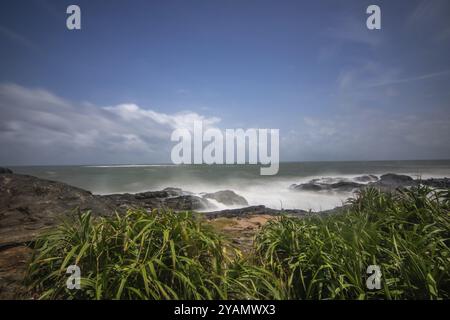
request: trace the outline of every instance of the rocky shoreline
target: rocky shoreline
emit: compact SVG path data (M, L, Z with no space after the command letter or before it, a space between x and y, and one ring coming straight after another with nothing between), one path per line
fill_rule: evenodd
M41 179L34 176L15 174L10 170L5 168L0 168L0 299L23 298L29 298L21 295L26 291L22 283L32 251L29 246L39 234L50 228L54 227L66 219L80 212L90 210L94 216L112 216L115 212L122 213L129 209L136 208L148 210L165 208L177 211L215 209L214 201L229 206L249 206L244 198L229 190L225 190L212 193L205 193L199 196L177 188L169 188L159 191L154 191L132 194L95 195L88 191L59 182ZM243 209L237 209L232 213L225 213L222 215L252 214L263 212L274 215L276 211L260 206ZM213 218L215 212L207 218Z
M387 173L378 177L374 175L366 175L354 177L353 179L335 178L331 178L313 179L306 183L294 184L290 186L291 189L299 191L312 191L314 192L323 191L350 192L367 187L374 187L386 191L394 191L398 188L415 186L420 185L426 185L435 188L450 188L450 178L414 179L410 176L391 173Z
M131 208L139 208L147 210L164 208L180 211L190 210L203 211L204 217L210 220L224 218L244 220L262 216L267 217L279 215L282 211L261 206L250 206L245 198L230 190L225 190L197 195L177 188L169 188L159 191L151 191L133 194L126 193L122 194L96 195L88 191L59 182L41 179L27 175L14 174L10 169L0 168L0 299L17 298L24 289L21 283L26 271L27 262L31 254L29 246L41 232L58 224L63 220L80 212L90 210L96 216L112 216L115 212L122 213ZM372 175L356 177L352 180L324 178L290 186L293 191L318 192L349 192L369 186L373 186L385 190L394 190L399 187L406 187L422 184L437 188L450 188L450 178L418 180L408 176L393 174L386 174L379 177ZM313 214L329 214L342 210L342 207L326 211L312 212L299 209L282 210L283 213L301 217ZM227 206L240 207L235 209L217 210L217 203Z

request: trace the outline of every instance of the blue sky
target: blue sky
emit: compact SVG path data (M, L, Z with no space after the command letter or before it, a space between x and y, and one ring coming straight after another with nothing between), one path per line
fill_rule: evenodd
M281 160L361 160L450 158L450 58L450 2L443 0L415 1L274 1L251 0L177 1L43 1L3 0L0 5L0 108L4 116L0 121L1 143L12 146L10 152L0 154L0 163L13 164L149 163L170 161L170 131L186 119L203 119L220 128L280 128ZM70 31L65 28L66 6L78 3L82 13L82 30ZM382 14L382 29L371 31L366 28L366 7L371 4L380 5Z

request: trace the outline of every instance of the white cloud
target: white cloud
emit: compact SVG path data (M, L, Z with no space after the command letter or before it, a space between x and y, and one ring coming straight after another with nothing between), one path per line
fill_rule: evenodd
M205 127L212 127L221 121L216 117L208 117L189 111L172 114L162 113L143 108L135 104L121 104L114 106L101 107L86 103L80 104L65 100L45 90L27 88L12 84L1 84L0 89L0 144L9 151L0 153L0 162L6 164L45 164L110 163L139 163L166 162L170 160L170 133L177 128L192 128L194 121L203 121Z
M202 121L204 126L205 127L209 127L221 121L216 117L209 118L192 112L182 112L170 115L149 110L142 109L138 106L134 104L121 104L113 107L105 107L104 109L116 114L120 116L123 120L130 121L143 120L147 119L162 125L166 125L173 129L183 128L184 129L192 129L192 124L196 121Z
M146 109L132 103L109 106L97 106L85 103L75 103L57 96L45 90L31 89L11 84L2 84L0 88L0 143L3 147L0 156L0 164L6 165L23 164L106 164L170 162L170 152L173 144L170 140L170 135L175 128L192 128L193 121L203 120L205 127L219 126L220 119L216 117L209 117L193 112L184 112L168 114ZM450 119L447 111L428 111L393 114L387 109L362 108L356 99L357 104L351 109L339 109L340 113L336 115L311 116L303 118L295 128L281 127L281 152L282 160L359 160L433 158L450 158L450 148L448 144L450 133ZM351 82L358 81L356 75ZM351 86L342 90L351 90Z
M320 118L306 117L295 131L291 131L288 137L283 140L282 149L282 155L288 160L375 160L406 159L435 159L450 158L450 148L448 144L448 138L450 134L450 118L446 115L433 115L425 113L418 115L394 115L380 110L360 109L356 112Z

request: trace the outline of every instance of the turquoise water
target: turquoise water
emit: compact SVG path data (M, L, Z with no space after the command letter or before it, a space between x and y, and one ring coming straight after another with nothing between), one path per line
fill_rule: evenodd
M350 179L358 175L369 174L379 175L391 172L425 178L434 177L450 177L450 160L441 160L437 161L375 161L333 162L301 162L281 163L279 173L274 176L259 176L259 165L139 165L101 166L51 166L11 167L16 173L29 174L42 178L64 182L90 191L97 194L120 193L127 192L132 193L153 190L158 190L168 187L178 187L195 193L208 192L230 189L242 195L253 205L261 204L274 208L295 208L319 210L331 208L342 203L352 193L313 193L293 191L289 189L290 184L305 182L313 178L330 177Z

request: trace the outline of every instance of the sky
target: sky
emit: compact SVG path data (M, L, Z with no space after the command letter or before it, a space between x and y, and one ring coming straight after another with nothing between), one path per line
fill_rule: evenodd
M335 0L297 1L277 0L221 0L145 1L93 0L87 1L1 0L0 5L0 146L0 165L29 165L170 163L171 133L176 128L189 128L194 120L202 120L212 128L280 128L280 157L281 161L450 159L450 2L446 0L401 0L393 1ZM381 7L381 30L368 30L366 9L371 3ZM68 30L66 8L75 3L81 8L81 30Z

